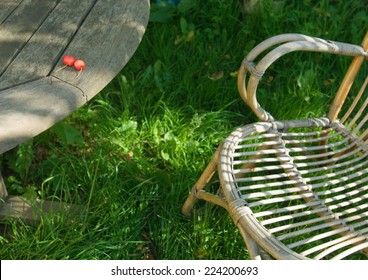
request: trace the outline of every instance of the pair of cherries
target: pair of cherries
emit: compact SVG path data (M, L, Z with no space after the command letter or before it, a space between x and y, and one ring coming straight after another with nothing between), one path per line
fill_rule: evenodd
M84 70L86 67L86 65L84 61L80 59L75 59L73 56L69 55L65 55L63 59L63 64L66 65L62 68L64 68L68 66L74 66L74 68L78 71Z

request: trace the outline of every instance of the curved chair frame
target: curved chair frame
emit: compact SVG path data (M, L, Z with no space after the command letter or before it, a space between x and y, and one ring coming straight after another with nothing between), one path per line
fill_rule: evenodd
M242 234L252 259L330 259L359 258L368 254L368 120L367 108L368 102L366 87L368 82L368 76L355 97L341 117L341 111L354 80L363 64L368 58L368 32L361 46L326 40L299 34L286 34L272 37L257 45L242 62L238 77L238 89L242 98L261 121L246 125L233 131L218 148L213 158L193 188L183 207L183 214L189 215L196 201L202 199L224 207L230 215ZM286 54L295 51L311 51L345 55L355 57L337 92L329 111L325 117L304 120L278 121L258 103L256 93L259 82L268 67L279 58ZM205 191L206 185L217 170L221 184L221 195L215 195ZM257 63L254 62L259 55L271 47L274 48ZM247 82L247 72L250 76Z

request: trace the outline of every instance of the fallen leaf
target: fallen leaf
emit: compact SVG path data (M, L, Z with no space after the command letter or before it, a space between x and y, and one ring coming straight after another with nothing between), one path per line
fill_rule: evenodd
M235 79L238 75L238 71L233 71L235 72L231 72L230 75L231 77L235 77Z
M220 71L215 72L209 75L208 78L214 81L218 80L224 77L224 71L220 70Z

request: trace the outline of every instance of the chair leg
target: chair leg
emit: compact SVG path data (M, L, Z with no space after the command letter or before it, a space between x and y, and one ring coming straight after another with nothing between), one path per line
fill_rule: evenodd
M248 250L249 255L252 260L272 260L273 258L261 247L255 242L245 230L244 228L238 226L238 228L242 236L245 243L246 247Z
M218 163L219 154L221 149L221 145L220 145L213 156L212 160L211 160L198 180L193 187L191 192L187 198L182 208L182 212L185 216L190 217L192 212L192 210L195 204L199 198L198 192L203 191L206 186L209 182L215 173L217 169ZM208 194L206 195L210 196L212 195Z

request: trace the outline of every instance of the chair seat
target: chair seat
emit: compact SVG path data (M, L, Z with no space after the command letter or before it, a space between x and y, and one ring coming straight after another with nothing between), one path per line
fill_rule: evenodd
M331 122L326 117L297 121L260 122L244 126L234 131L224 142L220 152L218 168L223 191L229 206L229 212L238 227L243 227L253 240L275 258L286 259L302 259L306 258L319 259L338 259L349 258L358 259L368 252L368 148L365 135L361 135L352 127L346 127L337 121Z

